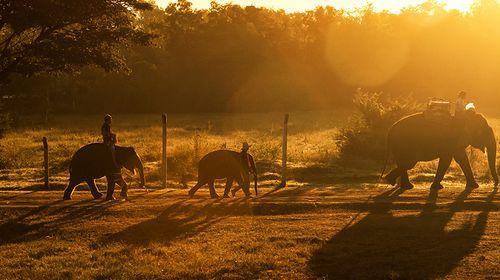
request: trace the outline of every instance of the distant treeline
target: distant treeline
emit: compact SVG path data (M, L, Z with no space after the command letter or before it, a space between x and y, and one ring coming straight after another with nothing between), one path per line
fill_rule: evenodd
M468 15L446 10L438 4L431 2L403 10L400 14L373 11L370 6L354 12L348 12L325 7L301 13L292 13L248 6L212 4L211 9L195 10L188 1L181 0L163 9L157 8L142 14L137 19L137 23L156 35L155 46L124 49L130 73L108 73L94 69L85 69L75 75L39 76L27 79L18 77L2 90L2 95L17 98L9 99L18 112L33 112L49 110L53 112L215 112L323 109L348 106L358 88L376 92L381 91L394 95L411 94L418 99L425 99L432 96L452 98L461 90L469 91L469 97L484 107L500 101L500 5L494 0L477 2Z

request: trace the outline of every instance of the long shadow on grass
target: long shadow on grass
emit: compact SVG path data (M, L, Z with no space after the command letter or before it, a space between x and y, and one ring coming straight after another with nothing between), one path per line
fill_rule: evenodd
M391 212L391 203L382 207L371 209L367 216L357 223L342 230L314 253L309 263L310 270L317 276L333 279L430 279L443 277L453 270L462 259L473 252L484 233L490 211L494 208L492 202L497 192L496 188L482 203L480 213L476 215L474 219L467 219L458 229L446 230L446 226L457 212L463 209L463 204L470 191L464 191L449 208L439 212L435 211L435 203L437 196L437 192L431 192L426 204L418 215L412 215L394 216Z
M239 213L243 215L251 210L249 204L245 203L245 199L241 199L232 203L226 204L222 204L215 200L208 203L201 207L197 207L185 201L180 201L170 206L164 210L155 218L131 226L119 232L105 238L102 243L117 242L138 245L143 245L154 242L168 243L179 238L187 238L195 235L203 231L212 225L235 213Z
M87 220L97 219L105 215L106 210L116 204L115 202L107 202L103 200L87 205L92 200L85 200L73 203L63 206L56 206L63 201L58 200L39 207L18 216L0 225L0 246L6 244L27 242L49 237L55 235L61 231L63 227L69 225L81 222Z

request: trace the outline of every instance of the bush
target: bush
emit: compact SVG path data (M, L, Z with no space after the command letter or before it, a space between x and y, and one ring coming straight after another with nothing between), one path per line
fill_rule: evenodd
M386 152L386 138L389 127L396 121L405 116L422 110L423 106L415 101L411 96L401 97L396 98L379 93L371 93L360 91L354 97L353 102L356 109L356 113L349 121L348 125L340 130L338 137L338 145L341 159L384 159Z

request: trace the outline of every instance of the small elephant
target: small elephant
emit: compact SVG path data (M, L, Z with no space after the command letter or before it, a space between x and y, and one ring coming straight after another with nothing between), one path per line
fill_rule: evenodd
M91 192L95 199L101 198L102 196L95 183L95 179L106 177L108 184L106 200L114 200L114 188L116 183L122 187L121 196L126 198L128 187L126 183L123 179L120 171L117 171L110 152L110 147L102 143L92 143L81 148L73 155L70 165L70 178L69 183L64 192L64 200L70 200L73 192L77 185L85 181L89 186ZM115 160L120 170L124 167L134 173L138 168L141 182L141 187L145 187L144 171L142 162L135 150L131 147L125 147L115 146Z
M226 150L219 150L208 154L200 160L198 171L198 182L189 192L189 196L193 196L199 188L208 183L211 198L219 198L214 187L215 179L226 179L226 186L224 194L225 198L229 197L230 190L234 181L238 183L239 188L242 188L246 196L250 196L250 181L249 176L250 170L254 175L255 191L257 196L258 194L257 177L255 164L252 156L246 153L242 153Z

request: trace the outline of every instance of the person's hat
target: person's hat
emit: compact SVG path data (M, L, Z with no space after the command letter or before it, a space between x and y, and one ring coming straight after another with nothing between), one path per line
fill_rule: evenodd
M252 146L247 143L248 142L243 142L242 149L243 150L247 150Z

